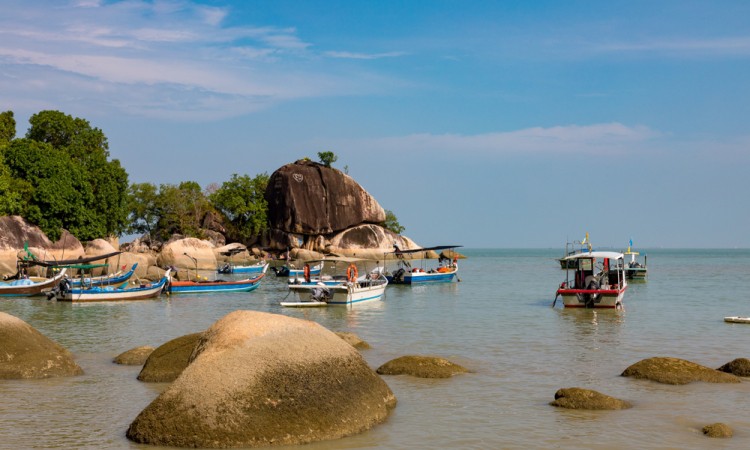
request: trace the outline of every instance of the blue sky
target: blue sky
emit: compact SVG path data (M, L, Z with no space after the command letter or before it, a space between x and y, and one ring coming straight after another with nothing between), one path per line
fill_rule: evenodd
M558 247L589 232L595 246L625 247L631 237L637 247L750 247L750 1L361 1L43 1L1 0L0 27L0 110L13 110L22 136L31 114L50 108L86 119L109 137L111 156L120 160L134 182L173 183L190 180L205 186L228 180L233 173L256 175L324 150L338 154L337 168L347 171L406 227L406 235L423 245L460 244L472 247Z

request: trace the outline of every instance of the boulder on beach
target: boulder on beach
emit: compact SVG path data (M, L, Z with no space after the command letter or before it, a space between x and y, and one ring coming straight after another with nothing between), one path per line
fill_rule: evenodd
M91 257L105 255L118 251L111 243L104 239L99 238L86 243L85 248L85 257ZM113 273L118 271L118 255L104 260L96 261L95 264L108 264L110 267L102 267L91 270L91 276L99 276L104 274Z
M369 349L370 345L365 341L359 338L355 333L349 332L336 332L335 334L351 345L357 349Z
M138 380L146 382L170 382L175 380L189 364L190 357L196 346L202 333L194 333L173 339L155 349L149 356L137 378Z
M83 374L83 370L76 364L70 352L38 331L22 320L6 313L0 311L0 379L34 379L71 376Z
M469 370L444 358L427 356L406 355L392 360L382 365L377 369L377 373L383 375L397 375L404 374L422 378L447 378L456 374L469 372Z
M214 247L210 242L194 238L182 238L164 244L157 258L157 264L161 267L166 267L173 266L178 269L199 270L209 270L214 271L217 267L217 261L213 251Z
M700 381L714 383L739 383L740 379L733 375L713 369L682 359L670 357L652 357L633 364L622 372L621 376L652 380L660 383L680 385L696 381Z
M737 358L732 361L725 364L718 368L717 370L735 375L735 376L746 377L750 377L750 359L744 358Z
M702 428L702 432L707 436L713 438L731 438L733 435L733 430L727 425L723 423L715 423L713 424L707 425Z
M150 346L140 346L124 352L114 358L113 362L117 364L126 365L144 365L148 358L155 349Z
M600 410L613 410L626 409L632 406L629 402L622 400L588 389L574 387L572 388L563 388L558 390L555 394L555 400L549 403L553 406L571 409Z
M213 324L202 336L189 365L171 385L137 416L127 431L127 437L135 442L163 446L224 448L293 445L340 438L364 431L385 420L396 402L394 395L382 379L369 368L359 352L332 332L313 322L257 311L234 311Z

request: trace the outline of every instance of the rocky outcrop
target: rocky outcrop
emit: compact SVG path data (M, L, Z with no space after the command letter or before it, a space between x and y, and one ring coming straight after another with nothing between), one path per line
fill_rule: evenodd
M643 360L632 365L622 372L622 376L646 379L666 384L681 385L696 381L700 381L714 383L739 383L740 379L733 375L706 367L686 360L669 357L654 357Z
M385 221L385 211L372 196L350 177L339 170L306 160L302 160L283 166L274 172L270 177L265 195L269 207L268 216L272 230L271 239L278 249L303 246L307 236L327 236L363 224L377 224ZM301 246L292 244L299 244L299 236L303 242Z
M138 380L146 382L170 382L175 380L189 364L190 357L196 346L202 333L193 333L193 334L182 336L172 340L160 346L150 354L137 378Z
M702 432L707 436L713 438L730 438L733 436L733 432L731 428L727 425L723 423L716 423L707 425L702 428Z
M725 364L718 368L717 370L735 375L735 376L746 377L750 377L750 360L746 358L737 358L732 361Z
M349 332L336 332L335 334L351 345L357 349L369 349L370 345L365 341L359 338L355 333Z
M22 320L0 311L0 379L33 379L79 375L84 372L74 361L70 352L42 334Z
M438 357L418 356L411 355L397 358L382 365L377 369L377 373L383 375L396 375L405 374L422 378L447 378L456 374L469 372L469 370L457 364L451 362L443 358Z
M95 239L95 240L87 242L85 246L85 256L87 257L98 256L112 253L118 250L112 246L111 243L104 239ZM118 271L117 257L113 257L102 261L97 261L98 264L108 264L109 268L96 268L91 271L91 276L98 276L107 273L114 273Z
M355 349L334 334L316 323L258 311L235 311L216 322L203 335L189 365L178 378L133 421L127 432L127 437L136 442L164 446L193 447L254 447L276 445L292 445L339 438L364 431L385 420L397 400L382 379L373 372Z
M157 258L157 263L161 268L173 266L178 269L193 270L203 270L214 271L217 267L217 262L214 253L214 248L211 243L195 238L183 238L165 243Z
M30 252L38 259L48 260L73 259L84 256L84 249L79 240L64 229L61 237L57 242L53 242L36 226L19 216L0 216L0 275L10 275L15 274L17 270L16 263L19 256L26 257L25 253L20 255L27 243ZM29 274L44 276L43 269L32 269Z
M113 363L124 365L143 365L154 350L154 347L148 346L140 346L142 347L137 347L122 353L113 359Z
M613 410L626 409L632 406L629 402L606 395L593 390L574 387L572 388L563 388L558 390L555 394L555 400L549 404L553 406L571 409L598 410Z

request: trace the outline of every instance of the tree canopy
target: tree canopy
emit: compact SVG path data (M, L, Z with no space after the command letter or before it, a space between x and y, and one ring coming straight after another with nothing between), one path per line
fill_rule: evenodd
M268 205L264 195L270 176L266 173L262 173L251 179L248 175L241 175L233 174L230 180L225 182L214 192L209 197L214 207L226 217L231 225L230 234L233 239L240 242L248 242L265 232L268 227L268 219L267 215Z
M401 226L397 218L394 213L390 210L385 209L386 216L386 220L380 225L383 227L397 234L402 234L406 227Z
M337 161L338 157L336 156L334 152L328 151L324 151L326 152L318 152L318 156L321 163L327 167L331 167L332 164Z

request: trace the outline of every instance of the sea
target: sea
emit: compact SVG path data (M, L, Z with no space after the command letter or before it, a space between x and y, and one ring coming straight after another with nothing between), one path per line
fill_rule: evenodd
M156 347L176 337L204 330L218 319L235 310L256 310L314 321L334 331L354 332L372 347L360 352L373 369L402 355L430 355L446 358L472 371L446 379L422 379L406 376L383 376L399 401L387 421L363 433L342 439L305 445L304 449L610 449L659 449L750 448L750 378L739 384L693 383L679 386L621 377L623 370L642 359L658 356L678 357L716 369L735 358L750 357L750 324L726 324L724 316L750 316L750 249L647 249L648 280L629 284L622 310L591 310L563 309L560 301L552 308L556 289L566 276L556 260L563 255L561 249L460 249L468 258L459 261L459 283L415 286L388 286L384 300L347 307L288 309L278 305L287 295L286 279L269 273L257 290L242 294L174 296L153 300L90 304L61 303L40 298L0 298L0 310L20 318L71 351L86 374L74 377L37 380L0 380L0 449L160 449L130 442L124 435L130 423L168 384L136 381L141 367L116 365L111 360L120 353L145 344ZM558 388L584 387L631 402L632 409L613 411L568 410L549 406ZM718 422L728 424L735 433L729 440L704 437L701 427Z

